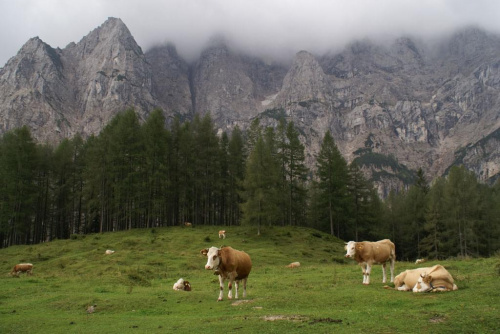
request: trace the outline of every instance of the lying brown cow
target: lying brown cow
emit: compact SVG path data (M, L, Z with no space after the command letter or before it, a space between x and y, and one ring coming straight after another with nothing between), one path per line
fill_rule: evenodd
M34 264L28 263L22 263L14 266L10 274L13 275L19 276L19 273L24 272L28 275L32 275L33 265Z
M373 264L382 264L383 270L383 283L386 283L386 262L390 261L391 279L392 283L394 279L394 268L396 257L394 244L388 239L384 239L376 242L370 242L366 241L360 242L349 241L344 248L347 250L346 257L353 257L358 263L361 266L363 274L363 284L368 285L370 282L370 277L371 269Z
M454 284L454 280L450 273L441 265L438 264L430 268L430 270L420 274L420 277L417 282L413 288L413 292L444 291L451 291L458 290L458 287Z
M252 267L252 263L249 255L245 252L236 250L230 247L224 247L220 248L212 247L200 251L203 255L207 256L208 260L205 266L205 269L210 270L215 270L215 274L219 274L220 292L218 299L220 302L223 298L224 281L229 278L228 289L228 299L232 299L232 285L236 280L235 289L235 298L238 299L238 293L239 281L243 281L243 297L246 297L246 290L247 280Z
M402 291L411 291L418 281L420 277L420 275L431 270L431 267L422 267L424 268L419 268L405 271L396 276L394 280L395 289Z

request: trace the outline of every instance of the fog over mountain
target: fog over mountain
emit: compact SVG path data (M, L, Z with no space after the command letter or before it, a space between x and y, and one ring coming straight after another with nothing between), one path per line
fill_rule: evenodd
M311 1L265 0L248 1L244 0L147 0L139 2L130 0L75 0L71 1L49 0L40 1L34 0L14 1L0 0L0 39L2 43L0 50L0 68L19 50L28 39L37 36L53 47L64 48L68 43L78 41L87 34L92 27L98 26L109 17L119 17L126 22L140 46L146 51L155 45L170 42L175 44L180 55L189 60L195 60L213 35L223 35L246 53L253 53L259 56L284 57L290 59L297 51L304 50L318 54L331 50L338 50L353 40L366 38L391 41L403 35L427 39L438 38L455 30L460 27L474 25L492 32L500 32L500 2L495 0L425 0L421 1L391 0L374 1L370 0L349 1L345 0L315 0Z

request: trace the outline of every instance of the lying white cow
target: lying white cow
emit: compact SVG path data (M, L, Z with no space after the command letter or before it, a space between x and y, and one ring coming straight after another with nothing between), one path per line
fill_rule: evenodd
M190 283L182 278L180 278L173 286L173 290L180 291L191 291L191 287Z
M420 274L420 277L417 282L413 288L413 292L444 291L450 291L459 290L455 283L454 285L454 280L450 273L442 266L438 264L430 268L430 270Z

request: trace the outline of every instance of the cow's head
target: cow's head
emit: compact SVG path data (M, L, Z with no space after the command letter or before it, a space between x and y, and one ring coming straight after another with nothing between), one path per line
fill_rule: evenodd
M346 243L344 249L347 251L345 257L347 258L352 257L355 255L356 249L356 242L352 241L348 241L350 242Z
M208 259L206 265L205 264L205 269L210 270L217 269L220 263L220 249L219 249L215 247L205 249L201 250L201 254L205 255Z
M413 292L426 292L432 289L432 283L431 285L432 280L432 276L425 273L421 274L418 280L413 289Z

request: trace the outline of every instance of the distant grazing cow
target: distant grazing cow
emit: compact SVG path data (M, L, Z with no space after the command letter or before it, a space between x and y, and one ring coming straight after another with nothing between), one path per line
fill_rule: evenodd
M425 262L427 261L423 258L421 259L417 259L415 262L415 264L420 264Z
M182 291L191 291L191 286L189 282L184 280L185 279L181 278L173 285L173 290Z
M421 274L425 273L430 271L431 267L425 267L419 268L404 271L395 277L394 281L395 289L402 291L411 291L415 285L416 285Z
M300 267L300 262L293 262L291 263L285 267L289 268L295 268Z
M110 255L114 253L116 251L112 250L109 250L109 249L105 251L106 256L107 255Z
M224 240L226 237L226 232L225 230L221 230L217 233L219 234L219 238L223 238Z
M362 269L363 275L363 284L368 285L370 282L370 277L371 269L373 264L382 264L383 270L383 283L386 283L386 262L390 261L391 279L392 283L394 279L394 268L396 257L394 244L388 239L384 239L376 242L370 242L366 241L360 242L349 241L344 248L348 251L345 256L349 258L352 257L358 262Z
M223 300L224 281L229 278L228 289L228 299L232 299L232 285L236 280L235 289L235 298L238 299L238 295L239 281L243 281L243 297L246 297L246 290L247 280L252 267L251 257L246 253L242 251L236 250L230 247L224 247L220 248L212 247L200 251L203 255L207 256L208 260L205 266L205 269L210 270L215 270L215 274L219 274L220 290L218 301Z
M192 223L188 222L186 222L185 221L184 226L188 227L192 227Z
M423 273L421 275L413 289L413 292L442 291L451 291L458 290L458 287L454 284L454 280L450 273L441 265L438 264L430 268L430 270Z
M34 264L28 263L21 263L16 265L15 265L10 273L10 275L14 275L19 276L19 273L24 272L28 275L32 275L33 265Z

